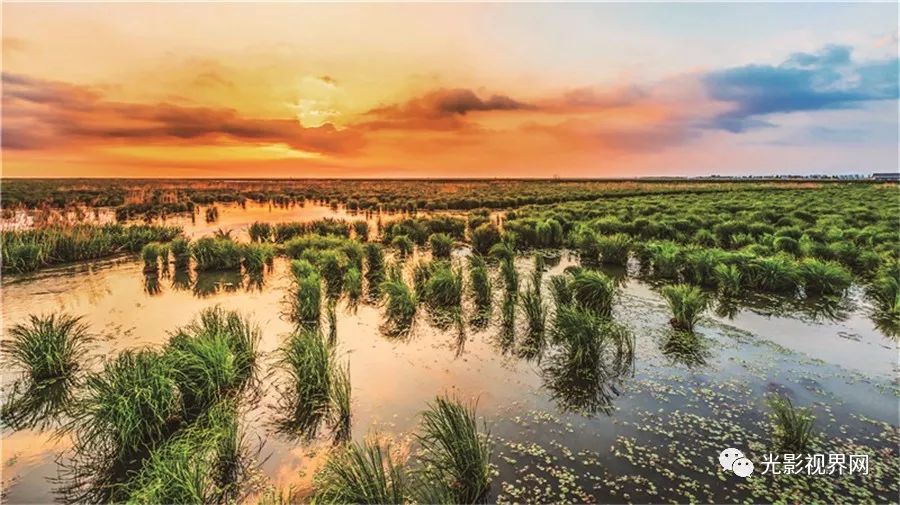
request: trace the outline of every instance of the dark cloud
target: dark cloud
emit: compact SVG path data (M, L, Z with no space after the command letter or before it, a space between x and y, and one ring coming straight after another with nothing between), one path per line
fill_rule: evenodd
M439 89L403 103L384 106L369 111L365 114L373 119L364 123L366 127L375 129L386 128L407 128L452 129L464 126L460 118L472 112L528 110L536 108L505 95L495 94L483 99L472 90L463 88L453 89Z
M174 142L213 143L229 141L240 141L254 143L284 143L298 149L320 152L341 152L355 149L361 142L360 136L354 132L337 130L330 124L307 129L293 119L263 119L242 117L236 110L223 108L191 107L168 104L141 104L106 100L94 90L69 84L36 79L16 74L2 73L3 93L2 99L4 126L2 134L3 147L11 149L30 149L51 148L82 143L113 143L123 140L145 143L170 143Z
M838 109L856 107L864 102L898 99L898 58L859 63L852 59L852 49L845 46L828 46L815 53L794 53L779 65L751 65L710 72L703 77L703 82L710 97L716 100L731 103L732 109L715 116L705 126L735 132L772 125L758 116L776 113Z

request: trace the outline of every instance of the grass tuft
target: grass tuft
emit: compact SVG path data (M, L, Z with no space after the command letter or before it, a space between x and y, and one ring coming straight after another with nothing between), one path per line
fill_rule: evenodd
M692 332L696 323L700 318L708 306L708 299L701 289L695 286L682 284L662 287L661 294L665 299L673 315L671 322L672 326L676 329Z

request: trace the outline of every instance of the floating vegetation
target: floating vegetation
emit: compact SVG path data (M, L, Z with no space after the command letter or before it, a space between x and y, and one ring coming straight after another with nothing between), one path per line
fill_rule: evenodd
M422 481L445 488L446 494L453 497L453 503L477 503L484 498L490 487L492 468L491 464L492 444L486 425L480 431L476 415L476 403L465 404L451 397L437 397L422 414L421 433L415 435L421 448L418 458L421 464Z
M661 293L668 305L672 313L671 325L676 329L689 332L693 332L695 325L702 315L708 306L708 297L697 287L684 284L663 287Z
M800 454L809 452L815 437L813 429L815 419L808 409L795 407L788 397L780 394L773 394L767 399L774 425L773 434L774 449L780 453Z

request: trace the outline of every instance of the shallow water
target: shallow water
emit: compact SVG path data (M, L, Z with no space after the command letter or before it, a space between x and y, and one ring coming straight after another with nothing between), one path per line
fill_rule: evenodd
M496 443L494 462L499 467L490 498L499 501L653 502L690 500L724 502L751 498L753 489L770 486L766 476L755 475L745 481L723 472L715 460L725 446L739 447L760 462L770 438L763 393L785 391L799 404L812 406L829 448L874 450L885 469L897 468L898 419L897 344L876 331L853 293L848 301L849 311L837 320L815 321L806 316L768 315L771 311L738 309L732 319L711 315L698 327L698 341L688 354L667 352L672 336L666 306L650 284L632 277L625 279L613 316L633 331L637 344L633 372L603 385L601 399L588 414L563 377L550 369L551 356L529 360L518 357L514 347L499 335L500 280L493 270L496 302L492 324L482 332L467 328L461 341L457 330L436 330L422 309L413 336L403 340L386 339L378 330L383 311L377 306L361 305L354 311L341 303L337 331L341 360L349 360L353 390L352 435L357 441L376 434L407 443L427 402L445 391L478 400L478 413L486 418ZM275 401L271 357L292 327L282 315L289 280L286 261L278 259L260 287L236 273L195 274L188 279L170 272L149 285L138 260L129 257L7 278L2 292L4 332L30 314L61 310L83 315L99 337L92 354L101 359L127 348L164 345L170 331L189 322L200 310L217 304L250 316L264 331L260 349L268 354L263 399L244 414L251 444L260 451L260 473L267 485L304 491L332 445L326 434L310 443L277 433L272 425ZM55 458L66 456L69 441L34 430L14 432L5 429L2 451L4 501L11 503L42 503L54 501ZM855 481L878 502L896 498L897 479L883 473ZM556 274L575 261L565 255L543 278ZM227 225L237 228L264 216L248 213L247 220L230 220ZM531 259L517 260L524 279L531 272ZM15 374L4 369L3 383L8 386ZM201 225L191 233L208 231Z

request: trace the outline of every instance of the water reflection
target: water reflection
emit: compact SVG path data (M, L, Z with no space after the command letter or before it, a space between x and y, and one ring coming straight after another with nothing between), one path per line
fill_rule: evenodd
M159 275L156 271L152 273L145 273L143 283L144 292L151 296L159 295L162 291L160 284Z
M29 380L21 380L14 382L0 413L3 424L15 430L28 429L38 429L42 430L58 423L73 398L73 393L79 381L73 375L62 378L35 383Z
M243 281L241 271L204 271L202 272L196 272L196 279L193 285L192 293L199 298L205 298L220 293L228 293L237 291L243 287Z
M711 355L708 344L699 336L696 333L667 329L666 337L661 347L662 353L668 357L674 362L685 366L689 368L695 368L705 366L708 359Z

